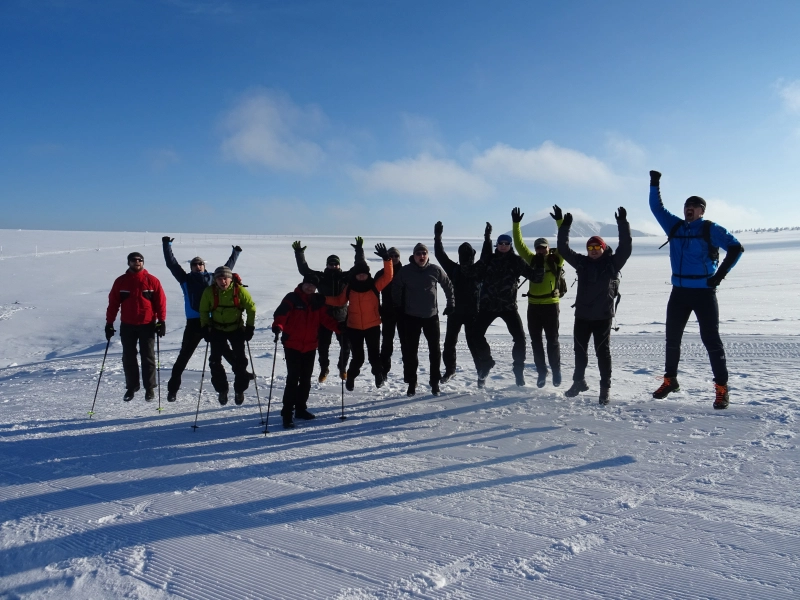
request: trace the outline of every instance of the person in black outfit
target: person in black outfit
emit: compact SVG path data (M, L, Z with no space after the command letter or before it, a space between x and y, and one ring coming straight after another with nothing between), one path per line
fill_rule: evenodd
M620 271L632 253L632 240L626 210L620 206L615 216L618 226L619 245L615 254L600 236L594 236L587 240L587 255L578 254L569 247L569 232L573 219L571 213L566 213L558 232L558 252L576 271L578 282L575 306L574 339L575 366L572 385L564 394L568 397L574 397L590 388L585 380L585 371L588 364L588 345L590 338L594 336L594 345L600 373L600 387L599 404L608 404L612 370L612 361L610 347L610 336L615 310L615 300L619 295Z
M167 386L168 390L167 401L174 402L177 398L177 393L181 385L182 374L198 345L203 338L203 332L200 325L199 305L201 297L205 289L214 283L213 274L206 271L204 260L198 256L190 260L190 272L186 272L174 256L172 249L173 238L165 235L162 239L163 253L167 267L178 282L184 295L186 322L180 352L174 363L170 379ZM234 246L231 254L225 266L232 270L242 250L241 246ZM222 351L222 355L232 366L234 361L233 353L230 347L226 344Z
M475 249L466 241L458 247L459 263L452 261L447 254L442 243L443 224L439 220L434 226L435 242L435 257L450 279L454 289L455 305L453 313L447 317L447 325L443 353L445 372L440 381L444 384L454 376L457 364L456 348L460 331L464 328L467 346L474 359L474 338L475 321L478 314L481 282L486 269L486 264L480 260L475 262ZM491 241L488 235L483 243L491 245Z
M399 316L392 301L392 289L394 278L398 276L399 271L402 266L399 250L394 247L390 247L387 252L393 263L393 280L381 292L381 299L380 314L382 323L381 328L382 342L381 340L380 357L384 381L391 368L391 358L393 354L395 331L402 346L402 337L403 331L398 321ZM375 276L376 281L383 276L384 270L380 269Z

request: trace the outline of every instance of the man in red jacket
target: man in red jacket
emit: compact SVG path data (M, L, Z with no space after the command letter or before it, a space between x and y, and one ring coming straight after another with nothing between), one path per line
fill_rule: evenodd
M310 390L316 352L319 342L319 330L321 325L338 335L341 333L338 322L328 313L325 296L316 293L319 278L313 273L307 273L302 282L294 291L286 295L275 312L272 330L278 337L281 333L287 369L287 375L282 407L283 428L288 429L294 428L293 414L299 419L309 420L316 417L307 410L307 402Z
M105 336L108 341L115 334L114 324L118 311L120 312L120 334L123 350L122 357L127 389L123 398L126 402L131 400L139 389L139 366L137 362L137 342L141 353L142 371L142 378L146 391L145 400L151 401L155 398L156 376L154 341L156 333L160 338L165 334L166 298L159 280L145 270L143 256L137 252L131 252L127 258L129 267L126 273L116 279L109 294L109 301L106 318Z

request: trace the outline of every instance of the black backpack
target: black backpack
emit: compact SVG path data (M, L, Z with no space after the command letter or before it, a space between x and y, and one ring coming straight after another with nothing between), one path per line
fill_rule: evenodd
M707 244L708 248L708 255L710 259L716 263L719 259L719 248L712 244L710 232L714 222L709 220L703 220L702 237ZM687 239L696 238L699 236L685 235L676 235L681 226L685 224L685 221L680 220L673 226L669 233L666 241L658 249L662 248L666 245L673 239Z

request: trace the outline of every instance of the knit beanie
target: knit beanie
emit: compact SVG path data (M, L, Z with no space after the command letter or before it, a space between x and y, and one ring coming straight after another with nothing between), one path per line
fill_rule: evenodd
M327 257L326 261L326 265L329 264L333 264L340 265L340 260L338 256L336 255L331 255Z
M138 258L142 260L144 263L144 259L142 254L138 252L131 252L127 257L127 262L131 262L132 259Z
M205 262L201 257L197 256L190 260L190 265L199 264L205 264Z
M592 236L586 243L587 246L592 245L600 245L605 252L607 245L601 236Z
M369 265L365 262L358 262L350 269L350 273L354 276L360 273L364 273L368 274L370 273L370 269Z
M399 250L395 247L389 247L387 251L389 255L391 255L396 254L399 259L400 254Z
M696 196L690 196L685 202L684 206L701 206L705 211L706 207L706 201L702 197Z
M414 252L415 255L418 251L423 251L427 253L428 253L428 249L427 246L421 243L417 243L414 248L413 252Z
M226 266L220 266L215 269L214 274L215 278L219 277L232 278L233 274L230 268Z
M319 283L319 279L316 274L312 273L309 273L304 276L302 283L304 284L307 283L314 285L316 287L318 287Z

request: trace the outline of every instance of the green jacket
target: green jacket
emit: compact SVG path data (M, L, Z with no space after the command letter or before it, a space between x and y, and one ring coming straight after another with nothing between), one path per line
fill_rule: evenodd
M256 307L249 292L243 286L238 286L239 307L235 307L234 296L234 289L237 285L233 282L226 290L222 290L214 283L205 289L200 300L199 309L201 326L205 327L210 324L216 329L227 332L234 331L243 327L242 313L247 312L246 325L253 326L255 321ZM214 292L215 288L219 295L218 307L214 308Z
M529 304L541 305L559 303L559 297L557 293L553 296L553 291L558 289L557 269L562 269L565 261L556 250L544 261L544 276L541 283L534 283L529 280L528 299ZM520 223L513 223L512 234L515 250L527 263L532 264L536 255L528 248L523 240ZM560 220L555 223L560 226L562 221ZM549 258L551 255L555 260Z

